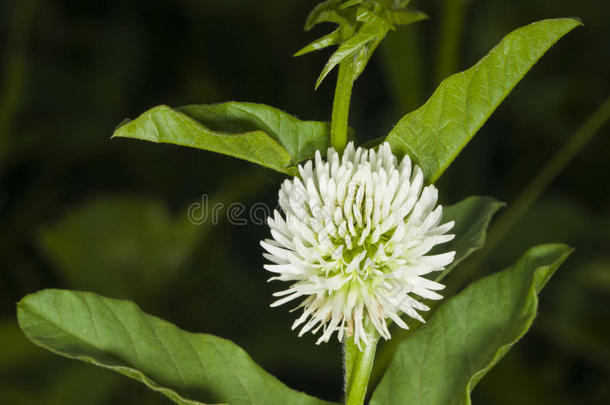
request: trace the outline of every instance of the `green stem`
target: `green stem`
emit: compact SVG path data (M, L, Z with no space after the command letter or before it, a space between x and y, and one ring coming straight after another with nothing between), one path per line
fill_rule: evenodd
M370 374L373 366L378 338L377 337L368 345L364 345L361 351L356 344L353 338L346 338L344 345L345 385L345 405L363 405L366 395Z
M350 101L353 85L351 64L348 62L342 62L339 66L337 83L334 96L331 125L331 139L330 143L333 148L338 151L343 151L347 143L347 137L349 110Z

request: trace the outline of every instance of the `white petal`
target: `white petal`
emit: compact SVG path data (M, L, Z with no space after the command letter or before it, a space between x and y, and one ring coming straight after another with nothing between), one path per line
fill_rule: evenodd
M359 347L372 341L364 327L369 321L382 337L390 338L387 319L391 318L399 327L408 328L400 313L424 322L418 311L430 310L420 299L442 299L438 292L445 286L421 276L442 269L453 261L455 252L428 255L433 247L451 240L453 235L446 233L454 226L453 222L442 224L442 207L437 205L438 191L434 185L424 186L423 171L406 156L400 161L394 156L388 143L383 143L375 150L357 148L351 141L341 155L332 148L327 149L326 162L318 150L314 158L298 167L299 177L283 181L278 194L279 207L267 221L272 237L261 242L264 257L268 262L263 268L275 274L268 281L290 282L289 287L273 294L277 299L271 306L278 306L301 297L303 301L292 310L303 308L303 312L292 325L293 329L300 327L299 336L307 332L320 333L317 343L327 342L336 331L340 342L346 336L352 336Z

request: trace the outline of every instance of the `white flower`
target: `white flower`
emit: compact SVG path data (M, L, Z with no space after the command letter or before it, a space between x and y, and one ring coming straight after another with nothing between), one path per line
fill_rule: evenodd
M294 309L303 308L303 314L293 323L293 329L303 325L298 336L323 329L318 342L327 342L335 330L341 342L345 335L354 337L355 342L368 344L371 338L365 328L367 318L381 336L391 338L385 319L389 318L402 328L409 328L400 317L401 313L424 322L416 310L429 310L416 296L429 299L442 299L438 292L445 287L422 276L442 269L453 261L455 252L432 255L426 255L436 245L451 240L454 235L445 234L454 226L453 222L441 224L442 206L436 205L438 192L433 185L423 187L423 172L405 156L399 164L386 142L377 151L357 148L350 142L341 157L333 148L329 148L326 163L317 151L315 158L298 167L300 176L284 181L279 192L279 203L284 215L277 211L268 220L273 238L260 242L265 251L264 257L274 264L265 264L265 270L278 274L270 279L292 282L290 287L273 295L280 298L270 306L275 307L301 297L305 299Z

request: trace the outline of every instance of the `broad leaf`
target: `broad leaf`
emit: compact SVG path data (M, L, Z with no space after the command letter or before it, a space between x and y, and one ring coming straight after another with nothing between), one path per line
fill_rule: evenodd
M230 341L212 335L191 333L181 330L168 322L144 313L134 303L106 298L90 293L61 290L44 290L24 298L18 305L18 320L22 329L34 343L63 356L80 360L110 369L142 382L152 389L163 394L178 404L185 405L212 403L229 403L233 405L269 405L278 404L323 405L329 403L290 389L254 363L245 351Z
M157 106L144 113L134 120L123 123L115 131L113 137L131 138L160 143L167 143L213 151L242 159L291 175L296 175L296 170L293 166L300 161L313 157L317 149L325 150L329 143L330 124L324 122L302 121L280 110L261 104L237 102L206 105L191 105L173 109L167 106Z
M455 251L456 253L454 260L441 274L436 277L436 281L440 281L461 262L472 253L483 246L486 238L487 229L492 217L504 204L491 197L475 196L471 196L453 205L444 207L443 210L443 222L455 221L455 225L451 232L456 235L454 240L438 247L443 251Z
M470 404L470 393L478 382L528 330L534 320L538 304L538 294L548 280L570 253L571 249L564 245L555 244L538 246L531 249L512 267L479 280L442 304L426 324L401 343L385 374L373 395L370 405L435 405Z
M428 101L421 107L403 117L388 135L387 140L391 145L394 153L400 156L407 154L421 167L428 182L434 183L485 122L500 103L536 62L549 48L563 36L581 23L574 19L565 18L544 20L520 28L507 35L491 52L470 69L451 76L442 82Z

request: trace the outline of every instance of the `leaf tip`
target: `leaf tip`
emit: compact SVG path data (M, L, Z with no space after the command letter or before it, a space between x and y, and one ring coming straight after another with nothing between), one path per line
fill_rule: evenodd
M316 81L314 86L314 90L316 90L316 92L324 79L325 75L320 75Z
M110 139L122 137L124 137L124 135L122 135L120 131L122 127L126 125L131 122L132 122L132 119L126 118L117 125L114 130L112 135L111 135Z
M565 27L566 25L569 26L566 32L568 32L580 26L583 26L584 24L581 18L574 16L564 17L547 19L534 22L533 24L546 22L559 23Z
M574 250L574 248L568 245L561 243L554 244L539 245L538 248L544 248L555 252L555 260L539 267L534 273L533 287L538 295L539 293L559 267L564 263ZM526 254L528 254L533 251L536 247L529 250Z
M295 57L301 56L307 53L306 50L307 47L303 47L305 48L302 48L293 54L292 56Z
M320 74L316 81L315 86L315 90L317 90L320 85L324 80L330 72L334 67L334 65L331 66L330 63L327 63L323 70Z

